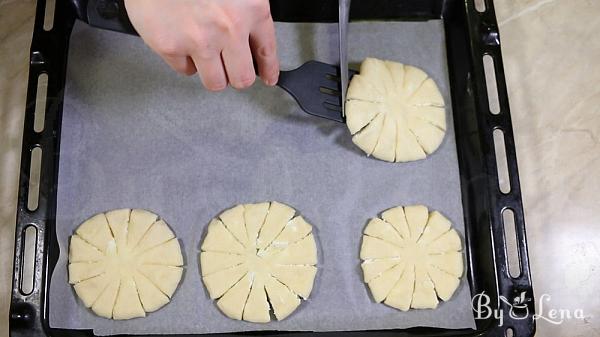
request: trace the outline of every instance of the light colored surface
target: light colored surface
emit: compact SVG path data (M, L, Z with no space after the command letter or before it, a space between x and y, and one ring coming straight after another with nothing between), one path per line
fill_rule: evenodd
M311 227L301 216L294 217L296 211L287 205L275 202L238 205L223 212L209 224L207 234L201 246L200 263L203 282L211 298L225 315L233 319L261 323L270 322L268 298L276 318L282 320L294 311L300 304L300 298L307 299L311 293L317 269L317 250Z
M543 320L538 322L538 336L591 336L600 334L600 300L597 295L597 286L600 282L600 221L598 217L600 202L596 192L600 190L600 94L598 87L600 80L600 39L596 36L600 30L600 2L589 0L496 0L498 20L501 24L503 53L519 159L521 183L524 197L532 271L536 295L547 293L552 296L543 308L584 309L585 320L568 320L560 325L553 325ZM0 336L7 335L8 304L10 299L16 191L19 166L29 47L35 7L35 0L0 0L0 122Z
M429 212L426 206L420 205L398 206L383 212L382 219L375 217L370 220L363 233L360 255L364 280L368 285L374 300L404 311L410 309L435 309L439 303L438 298L448 301L456 290L463 275L462 245L459 237L448 219L436 211ZM438 263L444 261L443 267ZM458 259L453 258L459 253ZM395 217L388 216L395 213Z

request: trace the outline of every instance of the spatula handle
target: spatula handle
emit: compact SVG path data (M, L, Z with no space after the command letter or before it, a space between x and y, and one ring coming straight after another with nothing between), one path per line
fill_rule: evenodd
M70 0L76 13L78 18L92 26L100 28L134 35L138 35L130 21L125 7L124 0Z

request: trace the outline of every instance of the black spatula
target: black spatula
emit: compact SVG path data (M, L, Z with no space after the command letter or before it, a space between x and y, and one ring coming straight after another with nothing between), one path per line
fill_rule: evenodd
M356 72L348 70L347 55L347 30L351 0L338 0L339 8L338 28L339 44L339 68L329 64L315 61L310 61L293 71L281 72L278 85L292 95L304 111L313 115L341 122L345 122L345 106L346 92L349 80Z
M281 71L277 85L289 93L298 103L303 110L309 114L340 122L346 122L342 113L342 99L340 70L337 66L317 61L308 61L298 68L290 71ZM355 71L349 69L349 77L355 74Z

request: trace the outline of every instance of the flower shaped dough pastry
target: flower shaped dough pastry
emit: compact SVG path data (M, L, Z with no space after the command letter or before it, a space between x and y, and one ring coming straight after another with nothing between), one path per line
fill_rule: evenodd
M451 226L450 221L437 211L429 212L425 206L398 206L382 213L382 218L372 218L364 230L360 257L363 261L361 265L365 283L367 283L374 300L404 311L410 308L418 309L437 308L439 298L447 302L458 287L463 271L463 261L461 241L457 233Z
M90 308L97 315L118 320L145 316L146 312L156 311L169 302L178 285L182 275L183 258L178 240L167 224L155 214L141 209L121 209L98 214L83 222L70 238L68 271L69 279L77 295L86 307Z
M217 307L226 315L233 319L264 323L269 322L271 310L279 321L292 313L300 304L302 299L307 299L310 295L317 270L317 249L311 226L300 216L295 216L296 211L289 206L276 202L239 205L223 212L209 223L208 232L201 246L200 262L203 282L211 298L216 300Z
M391 61L385 61L373 58L367 58L362 63L359 74L353 76L347 92L346 112L346 123L353 137L353 142L366 153L379 159L391 162L403 162L419 160L434 152L440 145L444 137L446 126L444 100L434 81L424 72L418 68Z

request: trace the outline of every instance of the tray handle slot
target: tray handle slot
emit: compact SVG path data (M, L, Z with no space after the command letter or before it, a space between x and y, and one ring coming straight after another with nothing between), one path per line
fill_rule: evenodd
M475 2L475 9L479 12L481 13L486 11L486 5L485 0L474 0Z
M42 157L42 149L36 146L32 149L31 154L30 167L28 179L27 200L27 208L29 211L33 211L37 210L39 204L40 188L41 163Z
M507 208L502 211L502 222L504 230L504 235L506 243L506 250L508 266L508 271L509 275L513 278L518 278L521 274L521 269L518 246L517 241L517 237L515 227L515 216L513 210L509 208Z
M504 317L504 325L498 328L504 335L519 336L532 336L535 331L535 322L533 318L535 310L527 249L526 233L514 138L506 82L502 60L500 37L492 0L483 0L485 11L481 12L476 8L477 0L469 0L467 6L473 65L476 86L474 91L477 105L481 142L485 147L485 159L488 175L488 186L490 209L490 220L497 276L497 285L499 300L499 305ZM490 98L497 97L497 109L491 109ZM519 271L513 274L509 270L512 261L512 265ZM486 62L488 69L493 69L493 78L486 69ZM505 220L511 213L513 221ZM514 237L514 248L509 246ZM501 171L505 171L506 175L503 179Z
M20 285L20 290L23 295L29 295L33 291L35 284L35 278L34 278L36 266L35 259L37 244L37 228L33 225L28 225L22 233L23 248L21 264Z
M510 193L511 189L510 182L510 175L508 169L507 159L506 154L506 147L504 139L505 135L502 129L495 129L493 132L493 138L496 163L498 179L498 187L502 193L506 194Z
M48 73L42 73L38 76L37 81L36 98L33 130L37 133L43 132L44 127L44 120L46 108L47 97L48 77Z
M46 31L50 31L53 27L54 21L54 16L56 0L46 0L45 6L44 17L43 29Z
M487 90L488 100L489 109L492 114L496 115L500 113L500 108L498 96L497 82L496 77L493 58L489 55L484 55L483 59Z

